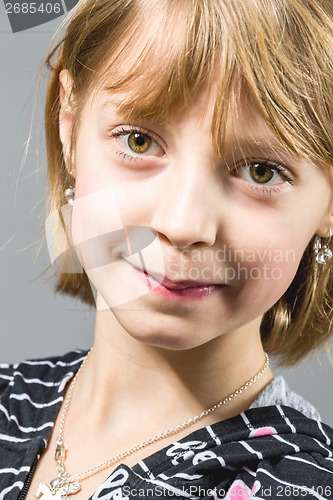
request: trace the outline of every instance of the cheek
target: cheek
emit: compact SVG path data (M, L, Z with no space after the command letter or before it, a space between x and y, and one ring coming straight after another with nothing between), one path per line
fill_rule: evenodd
M109 187L112 188L112 177L110 158L105 152L105 149L96 129L93 125L93 118L86 118L82 124L78 134L76 145L75 156L76 186L76 197L78 198L102 191Z
M123 208L119 202L117 195L119 188L111 169L110 161L103 149L95 130L89 128L89 123L85 123L80 132L77 140L76 149L76 190L73 211L72 226L73 240L76 245L88 240L95 240L96 248L101 236L113 233L124 229L123 214Z
M122 209L113 189L106 189L75 198L72 215L72 237L77 255L92 284L103 298L101 309L117 306L148 293L149 289L147 283L143 283L133 280L133 271L129 265L140 267L150 267L149 263L153 262L155 268L161 269L163 275L164 269L163 255L156 232L145 226L136 226L123 216Z
M152 209L149 196L150 185L131 175L125 166L121 165L120 160L112 158L96 135L93 130L83 130L77 141L76 164L76 192L75 199L78 201L84 198L89 198L95 202L87 203L84 210L85 225L90 227L89 232L92 231L92 237L96 233L106 232L115 225L119 228L119 219L125 225L146 224L145 215L150 214Z
M301 234L295 234L295 231L278 229L276 225L265 232L257 233L256 238L248 236L244 243L242 250L234 266L240 285L240 290L239 299L243 304L249 306L256 314L261 314L274 305L277 301L285 292L293 280L296 273L305 248L311 235Z
M81 196L75 198L72 215L72 239L78 256L82 265L86 271L99 267L104 266L117 259L115 249L119 252L127 253L127 245L126 236L123 223L113 191L109 188L104 190L95 192ZM78 191L79 195L83 192Z
M123 229L123 223L118 205L112 189L105 189L100 191L92 192L83 196L76 197L74 202L72 218L72 226L73 240L74 244L78 244L84 241L97 239L102 236L107 234L116 232Z
M244 305L248 304L255 313L261 314L271 308L283 295L293 280L298 268L299 262L294 262L292 258L291 262L286 261L282 262L273 262L269 260L263 261L258 261L253 265L243 266L239 273L242 283L239 299Z

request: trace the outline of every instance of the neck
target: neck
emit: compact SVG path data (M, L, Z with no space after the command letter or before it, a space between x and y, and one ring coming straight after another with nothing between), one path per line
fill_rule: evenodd
M100 425L112 428L123 419L123 414L141 413L147 415L152 413L162 421L167 409L172 411L172 422L168 416L170 426L209 408L239 388L261 369L265 361L265 355L261 344L259 330L260 318L251 324L232 332L222 335L199 347L183 351L170 350L150 345L132 337L121 327L110 311L97 313L95 339L92 353L78 381L78 386L85 389L76 391L75 397L78 404L91 412L90 418ZM218 419L228 418L248 408L259 393L272 379L272 374L268 368L262 377L233 401L222 409ZM249 333L249 328L256 329L258 334Z

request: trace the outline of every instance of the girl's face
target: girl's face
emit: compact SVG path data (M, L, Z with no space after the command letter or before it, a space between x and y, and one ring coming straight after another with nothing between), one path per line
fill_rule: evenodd
M98 309L110 308L121 325L133 337L153 345L175 349L193 348L247 324L259 325L260 317L281 297L292 281L304 251L315 232L324 235L328 230L331 193L330 180L326 171L283 150L262 119L250 107L238 105L230 114L226 138L225 156L220 158L213 154L210 131L215 93L207 107L206 90L202 90L187 109L170 120L156 124L135 120L128 122L117 113L116 102L126 95L111 95L101 90L84 109L77 138L75 167L76 197L73 212L73 239L83 266L98 294ZM66 151L72 116L68 110L61 113L61 135Z

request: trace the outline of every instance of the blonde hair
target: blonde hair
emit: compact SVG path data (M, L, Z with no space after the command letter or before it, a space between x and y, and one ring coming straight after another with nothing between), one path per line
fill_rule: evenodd
M211 85L216 76L216 62L219 68L218 87L212 123L212 142L219 155L223 152L226 123L232 98L243 89L258 112L272 130L284 148L325 168L333 167L333 82L333 4L330 0L159 0L82 0L71 13L67 28L62 40L48 56L48 65L52 72L48 88L45 116L51 210L56 210L66 203L63 193L69 182L59 134L59 74L64 69L68 70L73 80L71 100L74 112L70 158L75 158L75 145L81 110L94 92L102 88L114 93L131 90L127 98L118 104L120 113L129 117L143 117L156 122L164 119L187 104L204 83ZM333 292L332 265L319 266L314 257L312 239L307 246L294 279L285 293L263 317L261 328L262 341L267 351L278 356L281 364L293 365L313 349L328 342L333 320ZM56 290L79 298L90 305L95 303L86 273L76 274L58 272Z

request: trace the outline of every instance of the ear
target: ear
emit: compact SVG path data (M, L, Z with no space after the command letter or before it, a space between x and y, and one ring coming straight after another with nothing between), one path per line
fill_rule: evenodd
M328 238L330 235L330 230L333 235L333 220L330 220L325 226L321 226L316 232L316 236L317 235L323 238Z
M330 192L327 207L318 227L315 234L323 238L326 238L330 236L330 229L333 236L333 169L327 165L323 165L321 168L323 169L329 186Z
M316 232L317 235L321 237L325 238L329 237L330 233L330 229L333 235L333 201L331 201L331 203L328 209L326 214Z
M59 93L60 101L59 124L59 131L60 139L62 143L64 159L65 159L66 167L70 168L69 158L71 142L72 127L73 123L74 114L71 103L71 92L73 84L73 80L68 70L62 70L59 75L59 82L60 86Z

